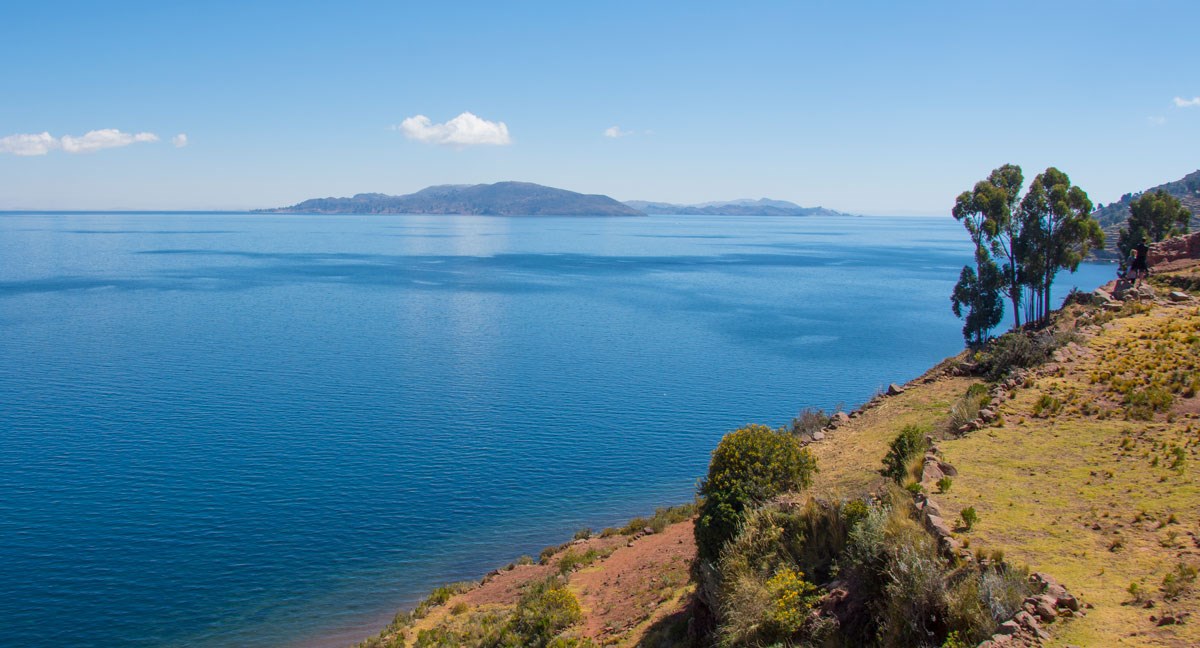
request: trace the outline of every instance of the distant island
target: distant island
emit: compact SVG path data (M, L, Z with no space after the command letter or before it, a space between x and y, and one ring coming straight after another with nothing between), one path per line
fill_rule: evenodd
M787 201L764 199L747 199L686 205L661 202L637 201L620 202L606 195L586 194L531 183L510 181L492 184L431 186L415 193L397 196L378 193L361 193L351 197L310 199L288 207L253 210L257 213L356 214L453 214L514 216L518 215L599 216L691 215L776 216L836 216L845 214L820 207L805 208Z
M292 206L273 209L255 210L260 213L369 214L447 214L508 216L513 215L602 216L643 216L643 213L605 195L590 195L526 182L500 182L493 184L432 186L412 194L397 196L375 193L358 194L348 198L320 198L307 200Z
M695 204L680 204L644 201L626 201L624 204L646 214L663 215L734 215L757 216L842 216L846 214L821 207L802 207L792 202L764 198L756 200L747 199L719 202L711 202Z

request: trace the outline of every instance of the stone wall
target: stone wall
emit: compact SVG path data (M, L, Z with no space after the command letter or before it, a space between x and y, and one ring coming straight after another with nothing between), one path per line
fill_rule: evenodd
M1149 249L1148 263L1151 267L1183 259L1200 259L1200 231L1189 235L1171 238L1151 245Z

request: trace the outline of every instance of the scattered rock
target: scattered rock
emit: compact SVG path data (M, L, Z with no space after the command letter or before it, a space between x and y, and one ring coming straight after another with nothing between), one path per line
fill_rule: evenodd
M820 441L824 439L826 435L822 431L817 431L812 434L812 441Z
M1165 615L1158 620L1156 625L1159 626L1173 625L1177 623L1177 619L1171 615Z
M1173 291L1168 294L1168 299L1173 302L1184 302L1191 301L1191 297L1187 294L1179 291Z
M889 396L895 396L904 393L905 389L901 387L893 383L894 384L889 384L886 394Z
M655 531L652 527L646 526L648 527L644 527L642 531L646 535L651 535L655 533Z
M987 408L979 410L979 419L985 422L990 422L996 418L996 413L992 410Z
M840 425L849 422L851 416L843 412L836 412L831 418L831 424L836 425Z
M997 630L997 634L1004 635L1012 635L1018 633L1021 629L1019 624L1015 620L1011 620L1001 623Z

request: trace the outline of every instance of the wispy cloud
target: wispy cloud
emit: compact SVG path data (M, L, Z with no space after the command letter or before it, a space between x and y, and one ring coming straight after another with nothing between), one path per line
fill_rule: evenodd
M177 148L182 148L188 146L188 137L185 133L181 133L174 136L171 141L173 145Z
M1147 118L1150 125L1153 126L1163 126L1167 121L1165 117L1161 116L1151 116Z
M1181 108L1200 107L1200 95L1191 99L1185 99L1181 97L1175 97L1173 101L1175 106Z
M62 136L61 141L62 149L69 153L88 153L104 149L122 147L137 143L156 142L160 140L156 134L144 132L135 134L125 133L115 129L93 130L80 137Z
M628 136L634 133L631 131L624 131L619 126L615 125L604 130L604 136L608 138L618 138Z
M133 134L123 132L117 129L101 129L91 131L79 137L67 135L57 138L46 132L38 134L15 134L0 138L0 153L9 153L20 156L34 156L45 155L52 150L62 150L71 154L88 153L104 149L122 147L137 143L157 142L160 138L156 134L145 132Z
M0 152L9 153L20 156L32 156L45 155L52 149L59 148L61 145L58 139L53 137L47 131L39 134L13 134L0 139Z
M433 123L430 118L423 115L417 115L404 119L396 129L403 133L408 138L426 143L446 146L459 147L482 145L507 145L512 143L507 126L504 122L494 122L483 119L469 112L464 112L456 117L444 123Z

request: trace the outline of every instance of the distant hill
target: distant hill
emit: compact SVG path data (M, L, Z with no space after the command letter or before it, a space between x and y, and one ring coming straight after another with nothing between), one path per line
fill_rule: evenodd
M493 184L432 186L412 194L397 196L375 193L358 194L348 198L320 198L307 200L289 207L256 210L261 213L374 214L433 214L510 215L611 216L640 216L644 214L605 195L589 195L525 182L500 182Z
M710 202L695 204L679 204L644 201L625 201L626 205L646 214L659 215L734 215L757 216L829 216L846 215L839 212L820 207L805 208L787 201L763 199L743 199L720 202Z
M1125 194L1117 201L1097 209L1093 214L1104 230L1106 237L1106 250L1115 251L1118 233L1130 216L1130 202L1146 192L1163 190L1179 199L1193 214L1190 224L1192 232L1200 228L1200 169L1178 180L1153 187L1140 192Z

